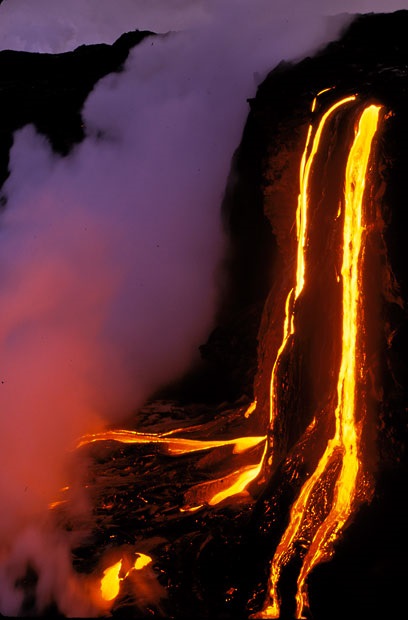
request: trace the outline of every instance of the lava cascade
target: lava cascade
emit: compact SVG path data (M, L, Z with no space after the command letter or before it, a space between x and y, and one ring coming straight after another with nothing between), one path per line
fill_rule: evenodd
M287 294L282 339L273 364L271 375L267 434L223 439L199 439L204 427L177 429L160 434L120 430L113 430L81 438L79 447L99 441L117 441L123 443L157 443L170 454L178 455L232 445L234 454L244 454L257 447L257 460L232 470L229 475L204 482L192 488L182 512L200 510L204 505L213 506L242 492L258 477L265 480L270 473L274 455L273 444L275 421L283 414L280 410L280 367L297 336L297 312L304 291L309 285L308 262L311 249L309 224L313 219L312 183L318 175L316 163L322 143L326 140L339 113L353 118L355 129L344 172L344 192L339 206L333 214L334 227L342 228L342 236L337 235L340 245L331 258L340 264L336 276L338 315L341 328L332 332L340 336L337 384L330 383L336 394L330 397L335 411L325 413L334 418L334 434L325 438L326 446L315 467L303 485L291 508L289 522L271 562L268 592L263 609L253 617L279 618L280 610L279 580L282 568L295 553L300 540L306 549L297 582L296 617L302 619L308 606L307 577L313 568L333 554L333 546L356 507L362 455L360 441L362 416L356 413L356 403L364 405L358 395L359 379L364 363L364 345L361 340L364 329L361 323L363 301L362 278L364 247L366 232L364 197L373 146L382 106L369 104L360 113L361 103L354 94L334 102L308 129L306 143L300 165L298 206L296 212L296 266L293 285ZM116 563L106 571L116 576L115 592L119 591L119 577L120 563ZM243 415L246 420L258 410L256 399ZM312 431L316 423L316 415L306 430L305 435ZM199 434L197 438L185 438L192 431ZM318 95L312 103L312 113L316 109Z
M372 145L377 128L381 106L369 105L363 111L358 120L354 140L349 152L345 173L344 196L336 220L343 212L343 232L341 276L337 278L342 288L342 337L341 356L337 387L337 404L334 412L335 420L334 436L328 439L327 446L314 471L310 473L291 509L288 525L277 547L271 564L268 594L262 611L253 617L280 618L280 600L278 587L282 566L288 563L300 542L302 547L306 548L297 582L296 609L296 618L303 618L308 605L307 587L306 580L311 570L319 563L329 557L333 551L333 545L355 509L359 473L362 457L360 417L356 409L358 385L364 362L360 340L365 327L361 325L361 309L363 302L362 279L365 221L364 194ZM322 132L328 113L322 117L316 132L316 137ZM309 188L301 191L306 204L309 202ZM306 271L303 261L298 261L303 275ZM297 240L304 248L306 242Z

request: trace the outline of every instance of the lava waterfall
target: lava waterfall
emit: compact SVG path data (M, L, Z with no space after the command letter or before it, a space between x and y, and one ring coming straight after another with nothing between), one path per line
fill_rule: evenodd
M316 427L324 426L328 444L312 469L307 462L307 478L291 508L289 522L272 560L269 591L263 611L255 617L276 618L280 616L278 586L281 569L289 560L299 542L305 551L297 584L296 618L303 618L308 602L306 583L309 572L319 563L332 553L332 548L340 532L352 514L361 485L362 451L360 447L361 428L365 421L364 378L366 371L364 367L365 348L361 341L363 330L362 314L364 296L362 270L363 238L366 234L369 220L364 200L369 182L368 163L381 107L376 105L366 106L357 121L353 140L344 129L342 134L351 145L344 172L336 151L341 149L338 118L336 130L331 129L332 140L323 141L329 119L345 105L355 101L357 97L347 97L332 105L322 117L309 146L309 139L314 129L310 127L300 171L301 187L297 217L297 236L298 250L296 286L290 290L286 307L288 315L292 300L299 308L299 321L296 306L285 319L284 342L274 363L271 382L271 410L280 416L279 390L275 393L281 359L294 345L292 339L306 331L308 337L300 352L309 369L309 383L314 399L310 400L309 424L301 440L306 446L312 436L316 438ZM334 174L345 177L339 196L330 190ZM325 265L312 270L314 277L309 287L308 262L318 266L324 256ZM313 208L314 200L319 206L325 222L320 222ZM318 177L319 190L313 191L312 173ZM311 239L315 239L319 251L314 255ZM328 163L331 156L337 162L334 171ZM275 415L271 415L272 438ZM314 158L319 158L321 169L314 163ZM335 321L337 315L341 324L340 331ZM336 283L341 287L340 300ZM334 307L340 302L340 311Z

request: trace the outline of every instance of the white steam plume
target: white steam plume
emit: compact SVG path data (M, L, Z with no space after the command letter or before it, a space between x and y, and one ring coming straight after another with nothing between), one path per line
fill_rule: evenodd
M21 599L12 586L30 561L43 576L43 605L55 596L66 614L78 613L77 598L73 593L71 609L54 570L45 570L55 562L66 577L69 542L50 545L41 561L37 558L44 531L48 531L47 506L67 477L67 453L81 433L99 430L105 423L118 420L143 402L153 390L187 370L211 326L216 305L216 272L224 249L219 210L232 155L239 141L248 110L246 100L255 94L256 83L282 59L298 58L337 35L346 18L329 27L323 15L340 11L391 10L401 3L356 1L303 3L230 0L201 2L182 0L173 3L135 0L108 1L6 0L0 7L0 47L60 53L79 44L113 40L123 32L137 28L159 31L180 30L176 34L148 39L133 50L122 73L106 77L95 88L83 109L88 138L65 160L53 155L47 142L29 126L17 133L11 155L11 174L4 188L9 201L0 221L0 345L1 349L0 494L0 613L17 612Z

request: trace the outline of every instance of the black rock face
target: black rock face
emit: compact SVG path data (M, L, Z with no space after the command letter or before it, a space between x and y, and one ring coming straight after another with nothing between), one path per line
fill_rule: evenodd
M107 74L121 71L131 49L152 33L145 31L136 31L123 34L113 45L100 44L80 47L73 51L54 55L50 54L30 53L6 50L0 52L0 91L2 112L0 122L0 187L8 176L8 161L13 132L29 123L34 124L38 131L47 136L54 150L62 155L67 154L74 144L78 143L84 138L85 130L81 116L81 110L87 97L97 82Z

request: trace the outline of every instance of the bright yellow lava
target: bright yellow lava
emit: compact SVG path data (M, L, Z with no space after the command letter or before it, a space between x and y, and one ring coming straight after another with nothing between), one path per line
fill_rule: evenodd
M299 174L299 191L296 215L297 247L296 279L294 287L290 289L286 299L282 342L278 350L272 370L270 384L270 406L269 421L271 430L275 422L276 400L276 375L282 355L290 338L294 333L295 302L303 291L305 279L305 251L307 239L307 231L309 196L309 181L310 173L315 156L318 151L323 130L327 121L336 109L345 104L355 100L355 96L349 96L337 102L330 107L323 116L319 124L310 147L313 130L313 125L309 126L304 150L302 156ZM314 110L316 103L316 97L312 105L312 110ZM321 93L330 89L324 89ZM266 450L263 457L265 458Z
M255 398L254 400L249 406L244 414L245 419L246 418L249 418L255 411L257 407L257 399Z
M115 599L119 593L120 587L120 581L119 574L121 570L122 566L122 560L118 561L118 562L104 570L103 576L100 587L102 598L107 601L111 601Z
M258 445L266 440L266 436L253 436L222 440L198 440L176 437L168 437L172 433L154 434L150 434L127 430L113 430L82 436L77 446L78 448L91 443L110 440L126 444L161 444L169 454L178 455L217 448L229 445L233 446L233 454L240 454Z
M298 498L292 506L289 524L279 543L272 561L268 593L263 610L255 616L263 618L279 618L280 606L278 584L282 567L294 553L294 543L301 536L303 527L316 513L310 505L312 492L337 453L341 453L341 468L336 481L330 511L321 523L314 523L314 533L300 571L297 582L296 607L296 619L304 618L304 611L308 606L308 601L306 580L310 572L317 564L331 555L333 544L352 512L359 466L359 439L355 417L356 368L361 274L361 251L363 227L363 196L372 141L377 130L380 106L369 105L361 115L355 137L347 162L344 195L344 219L342 277L343 288L342 317L342 353L337 388L337 406L335 412L336 427L334 437L328 441L328 445L315 470L302 488Z
M119 575L122 569L123 559L120 560L113 565L104 570L100 585L101 596L106 602L113 601L119 593L121 582L125 580L133 570L141 571L152 562L152 558L146 554L138 552L133 566L122 576Z
M138 557L135 562L134 567L135 570L141 570L151 563L152 562L152 558L151 557L147 555L142 553L138 553Z

